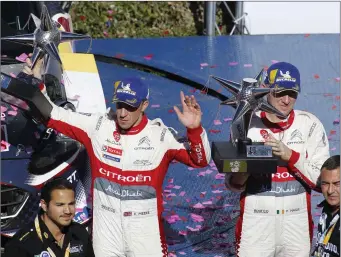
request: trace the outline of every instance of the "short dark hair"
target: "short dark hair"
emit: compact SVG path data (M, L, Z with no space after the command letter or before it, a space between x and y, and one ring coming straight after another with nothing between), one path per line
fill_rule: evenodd
M45 201L48 205L51 200L51 195L53 190L62 189L67 189L71 190L75 192L75 189L72 183L70 183L67 179L59 177L57 177L47 182L43 187L41 191L41 199Z
M329 157L324 163L321 168L321 170L325 168L327 170L333 170L338 168L339 166L340 168L340 155L336 155Z

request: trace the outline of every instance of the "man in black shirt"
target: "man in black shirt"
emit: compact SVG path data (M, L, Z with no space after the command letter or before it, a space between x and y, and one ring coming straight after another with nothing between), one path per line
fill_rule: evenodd
M326 160L324 164L322 165L320 178L321 184L321 189L325 199L319 206L323 207L322 214L319 221L318 228L318 232L316 244L313 255L316 257L340 257L340 193L340 155L335 155Z
M93 247L88 233L85 228L79 224L72 222L75 212L75 192L72 184L65 179L58 178L48 182L42 189L41 194L41 213L37 215L35 221L31 224L17 232L11 241L5 247L4 257L35 257L39 256L44 257L94 257Z

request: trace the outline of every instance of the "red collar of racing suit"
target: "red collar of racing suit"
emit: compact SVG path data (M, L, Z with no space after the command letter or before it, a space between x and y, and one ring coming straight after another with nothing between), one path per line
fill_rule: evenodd
M144 114L142 117L142 118L141 122L137 125L127 130L124 130L120 129L116 121L116 125L117 129L120 134L131 135L135 135L137 134L145 128L148 122L148 119L146 115Z
M261 112L260 117L261 115L261 119L264 125L268 128L274 133L278 133L290 128L293 123L295 115L294 111L293 109L290 113L288 118L287 121L283 121L276 123L271 122L266 116L266 114L265 112Z

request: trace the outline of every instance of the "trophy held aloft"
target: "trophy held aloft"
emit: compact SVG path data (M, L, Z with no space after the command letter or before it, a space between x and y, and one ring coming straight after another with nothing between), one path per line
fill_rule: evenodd
M44 58L44 62L42 74L45 75L44 82L45 82L47 74L49 78L54 78L59 83L60 83L63 71L61 58L59 54L58 47L60 43L76 40L90 39L91 37L87 35L83 35L59 30L60 24L52 20L47 7L43 5L40 19L31 13L36 27L34 33L2 37L1 40L33 46L33 51L31 59L32 64L30 69L33 69L39 59ZM1 72L1 100L16 107L25 112L30 114L36 120L40 122L46 121L49 117L52 107L50 103L42 93L40 92L39 85L32 85L27 79L19 78L14 78L8 74Z
M256 111L261 110L269 113L273 113L280 117L284 118L286 117L263 98L272 90L269 88L263 88L258 85L263 71L261 71L256 78L244 78L241 84L213 76L213 78L232 93L234 97L221 103L223 105L229 105L236 108L236 112L231 125L231 141L212 142L212 158L217 168L220 173L236 172L259 173L276 173L279 160L277 156L273 156L271 147L265 145L261 142L254 142L247 137L250 124L252 117Z

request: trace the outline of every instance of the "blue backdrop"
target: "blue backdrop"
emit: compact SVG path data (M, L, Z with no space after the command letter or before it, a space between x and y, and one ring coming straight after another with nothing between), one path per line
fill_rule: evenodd
M90 53L125 59L159 68L185 77L219 91L227 96L231 95L212 80L208 80L210 75L214 75L239 82L244 77L253 77L262 69L277 61L288 61L298 67L301 73L302 91L296 105L296 109L306 110L316 115L324 125L329 138L331 155L340 154L339 132L340 96L340 36L335 34L328 35L283 35L259 36L230 36L141 39L121 39L93 40ZM214 165L201 169L192 169L175 162L170 168L164 181L164 215L169 247L174 256L234 256L234 246L233 248L235 221L239 213L239 195L226 190L223 185L224 177L217 173ZM150 85L150 107L146 113L150 119L159 117L169 126L184 134L185 130L179 122L172 108L180 102L179 93L181 89L187 94L194 94L199 102L203 111L203 125L207 130L210 141L228 140L229 134L230 119L234 114L234 108L225 106L220 108L218 99L207 95L185 84L173 81L158 75L118 65L97 61L106 100L112 99L113 82L127 76L140 76ZM320 211L315 205L322 199L320 194L313 193L312 211L316 225ZM77 41L76 46L77 52L87 52L89 45L88 41Z

